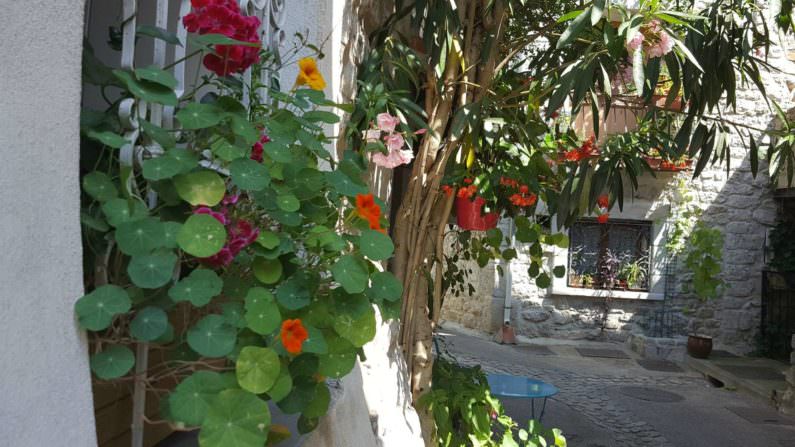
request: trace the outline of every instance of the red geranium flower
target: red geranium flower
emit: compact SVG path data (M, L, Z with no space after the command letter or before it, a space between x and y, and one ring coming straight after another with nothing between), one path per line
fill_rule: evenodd
M601 194L597 199L597 205L602 208L607 208L609 205L609 196L606 194Z
M597 218L598 223L603 224L607 223L609 217L609 213L605 213L598 215Z

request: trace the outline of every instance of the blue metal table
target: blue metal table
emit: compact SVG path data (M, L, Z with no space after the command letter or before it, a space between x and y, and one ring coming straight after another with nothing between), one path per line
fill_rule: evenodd
M496 374L488 374L487 377L492 395L497 397L528 398L531 400L531 414L533 419L535 419L535 399L543 398L543 402L541 412L538 421L541 422L546 406L547 398L557 394L559 390L554 386L541 381L525 377Z

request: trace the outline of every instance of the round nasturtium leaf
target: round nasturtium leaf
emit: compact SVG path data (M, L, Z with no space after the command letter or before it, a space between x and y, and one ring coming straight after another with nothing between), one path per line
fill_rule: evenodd
M364 291L368 284L368 271L364 260L359 257L352 255L344 255L331 268L334 279L341 284L344 289L349 293L360 293Z
M371 276L371 285L366 294L375 300L381 300L394 301L399 300L402 296L403 290L403 286L391 272L377 272Z
M179 162L180 164L180 173L186 173L192 171L198 164L198 156L194 152L187 149L172 149L168 151L167 156Z
M148 208L140 201L135 199L129 200L118 198L114 198L103 203L101 208L110 225L117 227L121 224L142 219L148 217Z
M80 325L87 330L97 331L105 329L110 325L115 315L127 312L131 306L131 302L128 292L116 285L103 285L78 300L75 305L75 309Z
M146 160L142 164L143 177L149 180L156 181L171 178L181 173L182 167L179 161L171 157L166 156L162 156Z
M119 248L122 252L128 255L133 256L145 255L160 247L164 246L166 242L165 229L161 221L155 218L148 218L119 224L114 235Z
M203 421L199 437L199 445L203 447L262 447L266 441L271 421L270 412L267 403L255 395L246 391L237 389L221 391L212 402Z
M267 290L256 287L251 289L246 297L245 307L246 311L244 317L248 328L260 335L272 334L280 325L282 321L282 317L274 298Z
M283 267L279 259L266 259L258 256L252 263L252 267L254 275L258 280L265 284L274 284L278 282L282 275L283 271Z
M282 210L286 212L291 213L295 212L299 210L301 205L299 200L294 195L290 194L284 194L277 197L277 206Z
M223 118L220 110L214 105L198 103L190 103L176 113L176 117L184 129L200 129L214 126L220 122Z
M288 395L292 389L293 382L289 370L286 368L281 368L279 376L272 387L266 392L274 402L278 402Z
M163 226L165 235L165 241L163 245L166 248L173 249L178 247L177 240L176 242L177 235L183 224L176 222L163 222Z
M308 337L302 345L302 351L307 353L324 354L328 354L328 347L323 334L320 330L310 325L304 324L305 327L308 333Z
M365 230L360 237L360 248L363 254L372 260L379 261L388 259L392 256L394 249L394 245L391 239L386 235L380 232L373 230Z
M233 351L236 343L236 330L220 315L212 314L204 317L192 328L188 331L187 338L189 346L196 352L201 355L207 357L221 357L225 356Z
M222 374L210 371L197 371L185 379L178 385L173 393L169 395L168 399L171 416L175 422L181 422L190 426L196 426L202 424L212 400L223 390L237 388L236 377L232 374Z
M299 434L307 434L312 432L318 427L319 423L319 418L310 418L306 417L302 414L298 419L296 424L297 428Z
M221 304L222 311L222 315L227 322L234 327L240 329L246 327L246 322L244 318L244 313L243 304L236 301L226 302Z
M118 190L108 175L98 171L94 171L83 177L83 190L93 198L101 202L105 202L118 196Z
M187 253L193 256L201 258L209 257L219 252L223 247L226 242L227 235L226 230L223 224L213 217L207 214L193 214L187 219L178 232L176 241L180 248Z
M340 337L330 337L327 339L328 347L328 354L319 356L319 366L318 373L327 377L340 378L349 373L354 367L356 360L356 348L348 341Z
M285 414L295 414L303 412L314 399L317 389L317 382L313 377L301 376L293 378L294 386L290 393L276 404Z
M311 418L316 418L326 415L330 401L330 393L327 386L324 382L319 382L316 387L316 391L314 399L309 403L302 413L304 417Z
M335 316L333 326L335 331L342 337L349 341L356 347L361 347L365 344L373 339L375 335L376 323L374 312L371 306L369 310L359 317L354 317L348 314L340 314Z
M297 272L281 284L276 290L276 296L278 301L281 305L289 310L297 310L305 307L309 305L311 301L311 296L307 276L301 272Z
M274 233L270 231L261 231L256 241L260 245L266 249L273 249L279 246L281 241L279 237Z
M174 182L178 195L184 200L192 205L196 206L200 205L213 206L217 205L223 198L226 192L226 187L221 177L213 171L205 170L181 175L174 178Z
M267 187L270 183L270 176L266 167L262 164L248 158L240 158L233 161L229 167L230 175L234 184L244 190L259 191Z
M148 306L137 312L135 317L130 324L130 334L135 338L142 341L152 341L157 339L163 335L167 330L169 326L168 318L165 312L160 308L152 306Z
M246 346L241 351L236 363L236 377L241 388L256 394L266 393L274 384L279 375L281 366L278 354L273 349L250 346Z
M199 307L203 306L209 303L211 299L221 293L223 286L223 282L214 271L205 269L196 269L187 277L182 279L171 288L168 293L170 298L176 302L185 301L190 301L194 306Z
M90 363L90 368L98 378L105 380L113 379L121 377L128 373L135 364L135 357L133 353L129 348L119 345L113 345L107 347L102 351L91 356Z
M169 252L162 252L149 255L137 256L132 257L127 269L128 274L133 283L140 288L151 289L162 287L170 281L177 261L177 256Z

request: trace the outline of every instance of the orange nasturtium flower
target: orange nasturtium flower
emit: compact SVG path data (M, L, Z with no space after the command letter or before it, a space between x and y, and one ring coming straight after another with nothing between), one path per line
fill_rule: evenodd
M282 343L287 351L292 354L299 354L302 349L302 345L308 337L308 332L302 324L300 319L287 319L282 324L280 335Z
M381 231L380 221L381 215L381 210L379 205L374 200L373 194L369 194L365 195L361 194L357 194L356 199L356 207L358 216L368 221L371 229Z
M315 59L310 57L302 58L298 63L299 71L295 82L297 86L306 85L315 90L322 90L326 87L326 83L322 75L318 69Z

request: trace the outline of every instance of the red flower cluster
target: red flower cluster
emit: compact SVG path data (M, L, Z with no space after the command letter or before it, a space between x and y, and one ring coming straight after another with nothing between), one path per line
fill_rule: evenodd
M457 197L462 198L470 198L474 196L477 192L477 188L478 189L476 185L471 184L471 185L464 187L462 187L458 190ZM466 181L468 179L465 179L465 183Z
M281 327L280 336L283 345L290 354L298 354L301 352L303 343L308 339L308 332L302 324L301 319L288 319L283 322Z
M513 179L502 176L500 179L500 185L508 187L516 188L519 187L519 182Z
M250 66L259 61L259 50L261 45L258 30L261 23L257 17L243 15L236 0L191 0L193 11L183 18L183 24L189 32L201 34L220 34L239 41L248 42L257 44L256 46L236 45L214 45L214 54L207 54L203 61L205 67L220 76L243 72Z
M262 135L259 141L252 146L250 158L253 160L261 163L263 160L264 145L272 140L266 135Z
M599 152L597 148L594 143L594 138L592 135L581 147L567 151L565 154L565 159L568 161L573 161L577 162L581 160L589 158L598 156Z
M597 199L597 205L599 208L599 213L597 216L597 222L601 224L605 224L608 220L609 216L608 210L609 204L609 196L606 194L601 194Z
M454 190L454 188L448 185L442 185L441 187L441 191L448 197L450 197L452 194Z
M234 205L240 196L235 195L224 198L220 212L205 206L198 207L194 210L194 214L207 214L213 217L227 227L227 240L225 246L217 253L210 257L198 259L204 264L214 268L218 268L228 266L234 259L236 255L246 247L255 242L259 235L260 230L252 226L250 222L243 220L232 221L228 214L228 205Z
M384 232L380 225L381 213L381 208L374 200L373 194L361 195L363 194L357 194L356 199L356 205L357 213L359 217L368 221L370 229Z

